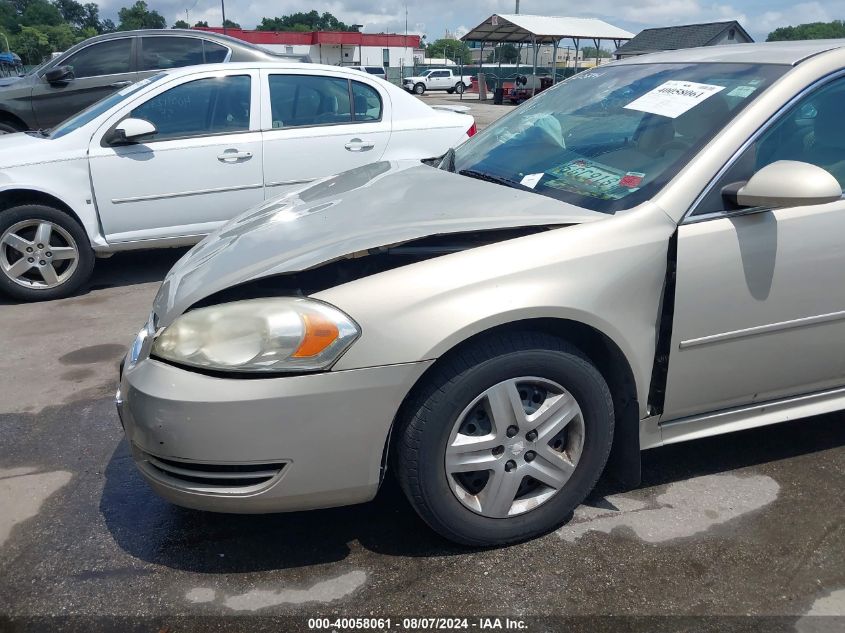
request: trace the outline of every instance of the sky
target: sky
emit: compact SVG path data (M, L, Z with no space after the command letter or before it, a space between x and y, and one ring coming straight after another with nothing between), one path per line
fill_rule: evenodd
M521 0L520 13L540 15L562 15L576 17L596 17L634 33L649 27L732 19L737 19L757 41L762 41L770 31L780 26L839 19L845 15L845 0L798 2L791 0L752 0L717 2L697 0L594 0L588 3L566 3L549 0ZM428 42L442 37L447 30L460 36L494 13L514 13L514 0L387 0L329 0L321 2L304 2L300 0L227 0L225 15L245 28L253 28L262 18L315 9L320 12L329 11L347 24L364 24L363 32L405 32L405 6L408 10L408 33L427 34ZM179 19L185 19L185 10L189 9L189 21L207 20L211 26L221 24L220 0L147 0L148 6L160 12L170 24ZM102 16L115 19L118 8L131 4L134 0L99 0Z

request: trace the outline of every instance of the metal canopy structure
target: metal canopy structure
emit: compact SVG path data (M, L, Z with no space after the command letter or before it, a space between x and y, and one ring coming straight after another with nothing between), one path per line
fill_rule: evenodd
M533 42L541 44L558 42L563 39L578 40L582 39L619 41L632 39L634 34L612 25L599 19L543 16L516 14L494 14L461 38L465 41L477 41L495 43L518 43Z
M481 61L485 43L492 43L494 46L507 43L516 44L530 43L533 48L532 76L536 87L537 44L552 44L554 48L553 59L554 73L551 81L556 82L557 72L557 49L561 40L570 39L574 42L576 68L581 40L591 40L596 47L598 63L598 52L602 40L611 40L618 49L622 42L633 38L634 34L595 18L583 18L510 14L494 14L461 38L464 41L474 41L481 42Z

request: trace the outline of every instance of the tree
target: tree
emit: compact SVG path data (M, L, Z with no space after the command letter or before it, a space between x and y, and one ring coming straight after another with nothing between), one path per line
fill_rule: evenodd
M209 25L207 21L199 21L195 23L194 28L201 27L207 28L210 26Z
M264 17L257 27L258 30L273 31L357 31L357 28L347 25L330 13L325 12L321 15L315 10L305 13L300 12L273 18Z
M26 26L39 26L46 25L55 26L61 24L63 20L62 15L56 6L44 0L32 0L26 7L21 16L20 23Z
M467 44L459 40L449 39L439 39L427 45L426 52L426 56L430 58L444 58L449 59L457 63L461 62L465 64L471 63L472 59L471 51Z
M101 22L99 30L100 33L109 33L117 31L117 27L111 19L106 19Z
M63 20L67 23L76 27L82 27L86 17L86 8L80 3L75 0L53 0L53 4L59 12Z
M240 29L241 25L227 18L224 22L224 27L227 28Z
M102 32L102 24L99 18L99 8L97 4L92 2L90 2L83 5L83 16L79 26L83 29L93 29L98 32Z
M185 21L180 19L175 22L174 23L171 27L171 28L176 29L189 29L191 28L189 23Z
M63 23L55 26L44 26L43 30L49 41L53 51L62 51L66 50L83 39L79 36L78 32L67 23Z
M801 40L810 39L830 39L845 38L845 23L841 20L835 20L831 22L819 22L803 24L796 26L788 26L777 28L768 35L766 41Z
M581 52L584 59L595 59L597 50L595 47L589 46L585 46L581 48ZM607 58L611 57L611 53L603 49L598 49L598 58Z
M487 57L486 61L492 63L501 61L503 63L515 63L519 56L519 51L513 44L504 44L503 45L497 46Z
M17 12L13 4L9 2L0 2L0 27L6 34L19 32L20 28L20 24Z
M144 0L138 0L135 4L130 7L121 8L118 13L119 23L118 30L123 31L141 29L157 29L166 28L166 21L163 16L154 10L150 10Z
M18 34L14 37L10 43L12 50L19 54L25 64L39 64L53 51L52 46L46 34L34 27L28 26L23 26Z

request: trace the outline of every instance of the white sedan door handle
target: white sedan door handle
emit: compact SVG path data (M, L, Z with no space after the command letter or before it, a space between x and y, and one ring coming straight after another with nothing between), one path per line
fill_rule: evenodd
M345 148L349 151L354 152L358 152L367 151L374 148L375 144L373 141L363 140L358 138L354 138L345 144Z
M252 158L252 153L247 151L239 151L235 149L227 149L221 154L217 156L218 160L225 163L232 163L240 161L248 160Z

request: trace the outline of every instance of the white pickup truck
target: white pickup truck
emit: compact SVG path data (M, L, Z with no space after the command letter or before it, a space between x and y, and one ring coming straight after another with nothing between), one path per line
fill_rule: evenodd
M460 94L466 89L471 87L471 76L467 75L455 75L452 70L446 69L434 69L425 71L417 76L406 77L403 81L403 87L410 92L420 95L427 90L445 90L450 94L456 92Z

